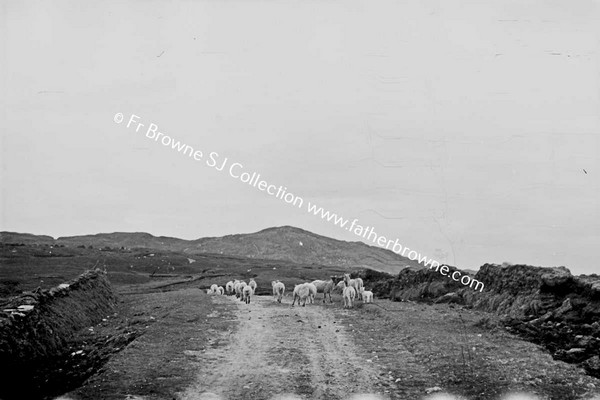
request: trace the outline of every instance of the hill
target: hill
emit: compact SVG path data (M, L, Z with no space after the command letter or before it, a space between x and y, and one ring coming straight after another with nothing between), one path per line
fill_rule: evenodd
M171 237L159 236L157 237L145 232L134 232L130 233L124 232L115 232L113 233L102 233L90 235L63 237L59 237L56 241L57 244L62 244L69 246L82 245L96 247L105 247L118 248L122 247L129 248L143 248L167 251L181 251L190 246L190 241Z
M194 241L194 247L184 250L191 253L217 253L256 258L284 260L299 263L311 263L328 266L334 266L367 268L390 273L396 273L408 266L423 267L416 262L385 249L367 245L361 242L350 242L333 239L291 226L285 226L265 229L251 234L238 234L215 238L205 238Z
M191 255L209 253L261 259L289 261L294 263L313 264L351 268L370 268L375 270L394 274L407 267L418 269L424 268L416 262L385 249L358 242L351 242L333 239L291 226L269 228L253 233L228 235L221 237L210 237L190 240L161 236L157 237L147 233L140 232L128 233L120 232L78 236L62 237L55 240L49 236L39 236L6 232L2 232L0 236L2 243L55 244L71 247L82 246L98 248L143 248L164 251L183 252Z
M2 231L0 234L0 243L11 244L54 244L55 241L53 237L44 235L35 235L27 233L21 233Z

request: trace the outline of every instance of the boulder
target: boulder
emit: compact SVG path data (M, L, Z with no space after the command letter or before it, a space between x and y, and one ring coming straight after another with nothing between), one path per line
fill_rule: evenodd
M450 292L438 298L433 302L436 303L457 303L459 304L463 302L462 298L458 293L454 292Z

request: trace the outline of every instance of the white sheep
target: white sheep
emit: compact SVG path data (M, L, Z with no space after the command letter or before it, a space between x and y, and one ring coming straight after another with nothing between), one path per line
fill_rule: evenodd
M358 296L359 301L360 300L362 300L362 293L364 289L364 284L362 278L358 277L355 280L355 286L354 286Z
M236 297L237 298L241 298L242 294L243 287L246 285L245 282L241 281L236 281L238 282L234 283L234 289Z
M330 276L330 280L326 281L320 280L316 280L311 283L317 287L317 293L323 293L323 303L325 303L327 294L329 295L330 302L333 302L331 297L331 293L333 292L336 287L336 285L342 278L334 276ZM340 292L343 291L343 281L340 287Z
M315 287L317 288L317 293L322 293L324 290L327 281L321 280L315 280L310 283L316 286Z
M351 308L353 307L353 303L356 296L356 291L353 286L349 286L347 282L343 292L343 296L344 308Z
M218 286L217 293L217 294L222 295L224 295L225 291L225 290L222 286Z
M285 291L285 286L282 282L278 281L272 281L273 295L277 296L277 300L280 304Z
M353 287L355 290L355 294L358 295L359 299L362 299L361 294L361 288L363 288L363 281L361 278L351 279L349 274L344 274L344 281L348 283L348 285Z
M234 293L234 282L232 281L228 281L225 288L227 294L230 295Z
M248 286L245 281L241 281L239 285L240 295L240 297L239 297L241 301L244 301L243 292L245 287L249 287Z
M212 294L212 290L210 289L206 289L206 294Z
M247 284L251 287L252 291L252 294L254 294L256 290L257 286L257 284L254 279L250 279L249 284Z
M253 290L252 290L251 286L247 285L243 287L242 294L242 301L243 301L247 304L251 303L250 302L251 295L253 294Z
M305 283L307 286L309 290L309 302L310 304L314 303L314 300L316 296L317 292L317 287L312 283Z
M310 293L310 289L308 285L309 284L303 283L302 284L296 285L295 286L293 293L293 302L292 306L294 306L296 301L297 299L299 305L301 301L303 307L305 306L306 302L309 297Z
M214 284L212 284L210 288L210 289L213 294L217 293L218 287L218 285Z
M373 292L371 291L364 290L364 286L361 293L363 302L366 303L372 303L373 299Z

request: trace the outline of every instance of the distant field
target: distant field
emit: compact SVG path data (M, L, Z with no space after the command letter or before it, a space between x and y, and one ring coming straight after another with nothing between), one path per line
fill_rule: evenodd
M122 291L135 290L137 285L154 286L184 281L193 282L194 286L203 288L215 283L224 286L228 280L254 278L259 285L258 294L267 294L271 292L270 281L277 279L285 279L286 284L294 284L302 281L327 278L331 275L349 272L349 268L294 263L290 262L226 256L217 254L188 255L176 252L157 251L150 249L102 249L83 247L60 247L48 245L14 245L0 244L0 298L11 296L40 287L49 288L76 277L86 270L96 267L106 269L110 282Z

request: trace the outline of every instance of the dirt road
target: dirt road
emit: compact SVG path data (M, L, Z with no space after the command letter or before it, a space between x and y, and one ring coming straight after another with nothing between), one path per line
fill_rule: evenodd
M234 303L239 309L238 331L231 333L222 333L213 339L217 342L228 341L226 347L217 346L213 349L197 354L199 370L196 383L178 396L182 400L211 399L272 399L278 395L293 394L301 398L319 398L336 399L347 398L353 393L376 393L384 390L377 384L379 372L366 354L360 354L342 325L335 317L333 310L320 306L292 307L288 304L279 304L269 297L254 297L250 305L243 304L234 297L214 296L214 302Z
M431 305L381 300L349 310L342 309L339 295L333 305L316 304L292 308L290 297L281 305L269 296L253 298L249 306L232 297L207 295L196 288L127 296L121 312L128 324L111 327L117 333L131 326L145 326L144 333L112 357L102 369L77 388L60 399L79 400L161 400L340 399L352 399L352 394L373 393L390 400L422 400L429 389L437 388L458 398L472 400L499 399L511 391L535 394L539 400L589 400L600 394L600 381L587 375L575 366L554 360L546 351L507 332L501 327L481 327L482 320L492 326L492 315L447 304ZM97 328L93 335L103 337L105 332Z

